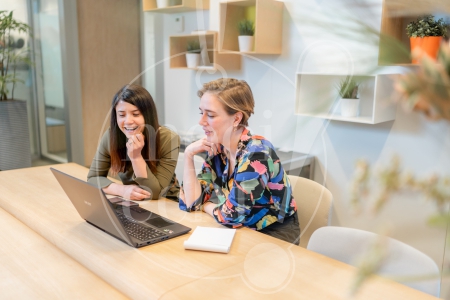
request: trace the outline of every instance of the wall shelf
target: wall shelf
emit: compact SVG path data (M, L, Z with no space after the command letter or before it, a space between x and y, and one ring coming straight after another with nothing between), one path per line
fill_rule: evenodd
M270 0L229 0L220 2L220 7L219 52L235 52L239 53L238 36L239 36L238 25L239 21L246 19L254 21L255 30L254 39L254 51L244 53L255 54L281 54L282 50L282 23L284 2Z
M208 0L201 0L201 6L197 6L197 0L179 0L181 1L171 0L175 4L170 6L161 8L157 7L157 0L143 0L143 11L147 11L161 13L176 13L192 11L201 10L208 10L210 1ZM176 4L180 2L182 4Z
M298 73L296 76L296 99L295 114L305 116L309 116L333 120L369 124L374 124L394 120L396 113L396 105L392 100L394 74L362 75L355 75L354 77L361 82L359 93L360 103L360 112L358 117L343 117L340 113L340 99L336 87L340 80L344 79L347 75L321 74L306 74Z
M170 36L170 68L175 68L188 69L185 56L186 50L186 46L189 41L195 40L199 41L202 49L206 49L201 54L202 65L195 69L200 70L214 70L218 69L231 70L239 70L241 67L241 56L234 54L218 53L217 49L218 41L218 36L217 32L209 31L202 31L200 32L194 32L190 35L174 36Z

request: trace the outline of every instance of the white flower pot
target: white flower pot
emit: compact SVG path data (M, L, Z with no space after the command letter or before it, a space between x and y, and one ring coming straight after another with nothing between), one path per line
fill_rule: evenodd
M198 53L186 53L186 58L187 68L197 68L200 64L200 54Z
M253 51L254 37L255 36L238 36L239 48L240 51L243 52L251 52Z
M156 0L157 8L164 8L170 6L170 1L172 0Z
M342 98L341 101L341 115L345 117L357 117L359 114L359 109L360 99L350 99Z

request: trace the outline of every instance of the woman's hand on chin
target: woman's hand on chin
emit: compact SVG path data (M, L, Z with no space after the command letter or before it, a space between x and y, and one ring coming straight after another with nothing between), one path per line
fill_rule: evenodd
M131 160L142 157L141 152L145 144L145 139L143 134L135 134L137 135L132 135L128 137L128 140L126 144L127 150L127 154Z
M220 144L216 144L212 142L209 142L206 137L203 138L194 142L187 146L185 150L185 155L192 157L196 154L203 152L208 152L208 156L212 156L220 152Z

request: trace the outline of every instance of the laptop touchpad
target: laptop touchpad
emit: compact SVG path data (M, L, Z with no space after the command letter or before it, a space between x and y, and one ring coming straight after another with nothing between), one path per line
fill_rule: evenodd
M165 220L161 217L156 217L154 218L149 219L145 222L147 223L154 226L158 228L164 227L175 224L171 222L169 222Z

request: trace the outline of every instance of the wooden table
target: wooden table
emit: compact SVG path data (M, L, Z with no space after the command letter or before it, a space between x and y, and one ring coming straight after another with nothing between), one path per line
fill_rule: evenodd
M110 285L64 253L31 229L2 209L0 209L0 225L2 229L0 233L0 299L33 299L72 298L85 299L105 297L109 299L126 299L126 297Z
M324 299L347 299L349 288L355 271L353 267L293 245L246 228L237 230L230 252L226 254L184 250L183 243L189 236L186 235L138 249L134 249L83 221L49 170L49 166L0 172L0 207L12 215L95 275L128 297L151 299L187 299L212 298L216 299L257 298ZM435 299L435 298L400 284L375 276L363 286L355 299ZM176 202L165 199L141 202L141 206L151 210L194 229L198 226L221 227L209 216L201 212L187 213L179 210ZM75 164L60 164L53 167L79 178L86 179L88 169ZM71 268L66 268L66 272L72 272ZM10 255L14 256L13 250Z

